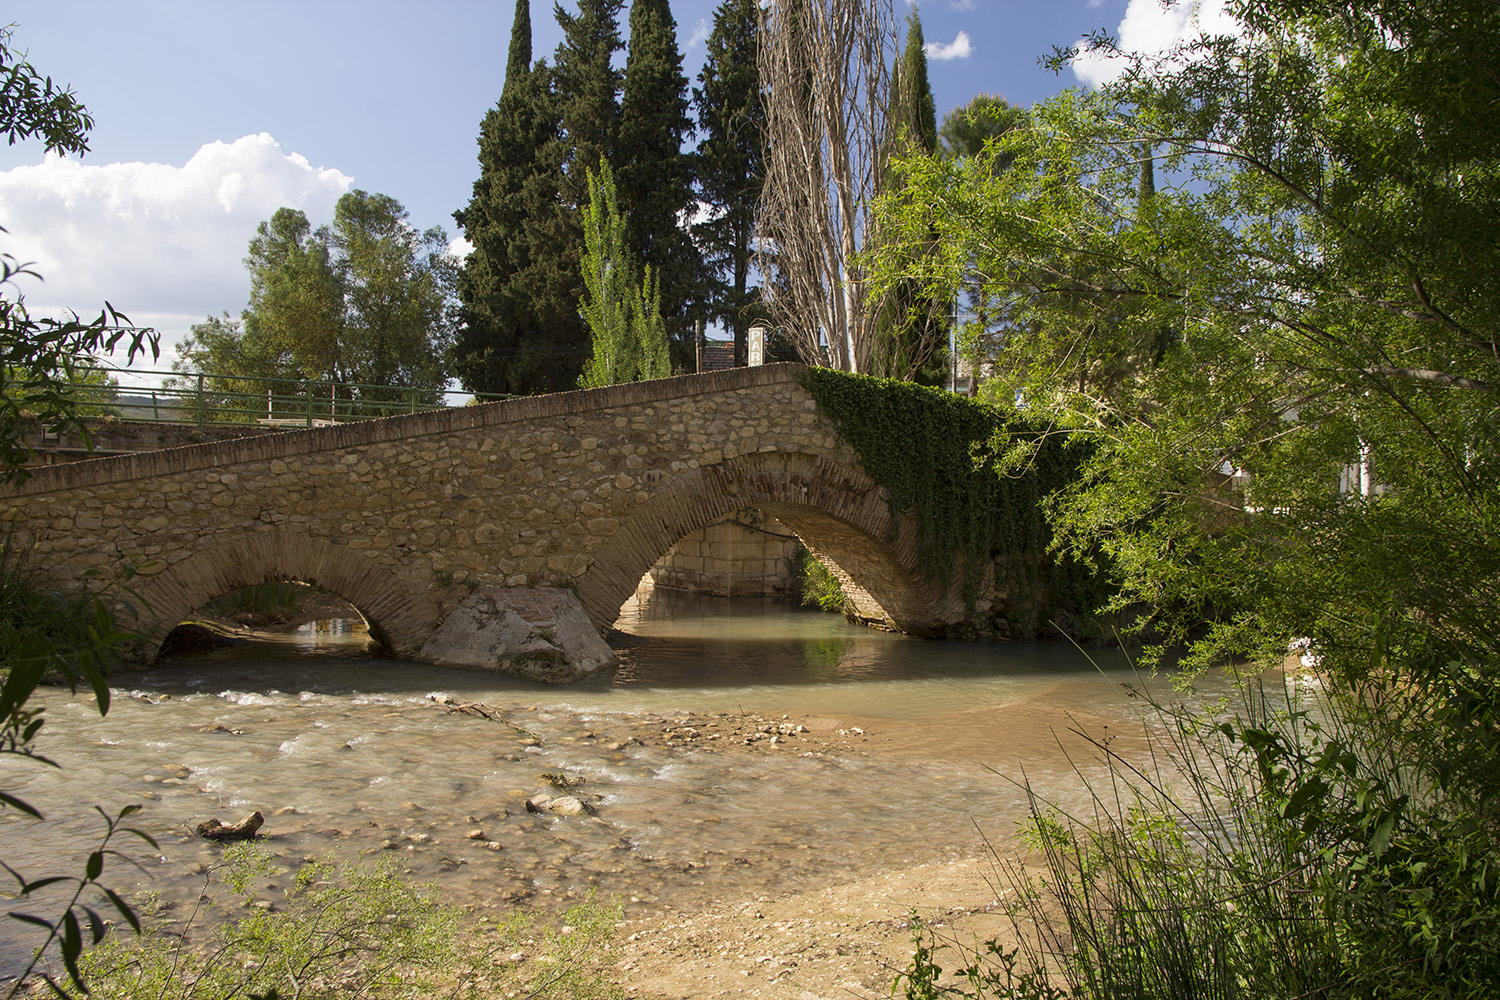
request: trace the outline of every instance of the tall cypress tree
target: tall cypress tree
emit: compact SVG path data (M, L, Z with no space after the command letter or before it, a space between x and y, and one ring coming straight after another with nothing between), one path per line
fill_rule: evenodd
M693 228L710 274L710 298L713 314L734 334L736 365L748 364L748 329L756 315L760 290L748 287L754 255L755 220L762 187L765 116L761 103L758 72L759 48L759 8L757 0L726 0L716 10L713 30L708 40L706 59L693 94L700 136L697 167L700 200L709 208L709 217Z
M678 358L685 358L695 321L703 314L697 303L702 296L703 274L702 259L681 221L695 204L690 158L682 149L693 129L688 112L688 87L676 38L676 25L667 0L634 0L630 13L630 34L625 72L618 146L614 157L621 210L625 221L627 245L657 276L669 334L678 345Z
M905 134L909 147L931 154L937 150L938 134L934 100L929 78L924 35L919 15L914 9L908 16L908 30L905 48L892 76L893 97L890 119L894 135Z
M454 216L473 248L460 273L461 326L456 347L457 370L465 389L478 392L533 393L571 388L588 353L587 332L577 314L577 261L558 195L563 183L559 142L560 114L552 93L552 73L544 60L531 67L531 26L528 0L517 0L504 87L499 102L484 117L479 140L480 173L468 205Z
M532 33L529 0L517 0L513 16L512 33L508 53L505 83L505 88L509 88L514 81L525 76L531 70L532 56Z
M896 287L888 297L880 315L876 362L882 374L937 386L945 380L948 358L949 303L936 301L921 291L918 285L907 280ZM904 181L891 164L892 156L935 155L939 142L934 100L930 86L924 37L919 14L914 10L909 14L906 44L892 75L889 118L891 130L883 173L883 185L887 191L900 191Z
M578 0L578 14L570 14L559 4L554 4L554 14L565 35L554 56L554 88L560 111L562 158L564 173L563 203L568 209L580 211L588 204L588 172L598 169L601 159L613 165L620 123L619 93L623 74L612 66L613 55L623 49L619 31L619 16L623 0ZM581 240L581 223L576 216L573 221Z

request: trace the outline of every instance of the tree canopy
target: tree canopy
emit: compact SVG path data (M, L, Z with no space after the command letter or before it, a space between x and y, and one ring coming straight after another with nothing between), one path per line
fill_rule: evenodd
M1388 892L1354 870L1348 876L1371 893L1351 962L1403 982L1481 982L1489 977L1462 911L1493 913L1492 889L1469 877L1468 851L1490 851L1493 805L1500 788L1500 613L1494 597L1500 577L1500 281L1500 8L1488 0L1422 5L1394 1L1242 0L1228 4L1242 30L1196 40L1159 59L1136 59L1121 81L1094 93L1068 92L1032 108L1028 121L958 159L907 158L908 198L890 200L885 225L902 234L885 260L887 281L911 277L914 260L933 289L949 295L974 273L1005 311L991 338L989 396L1091 442L1083 480L1052 499L1054 518L1080 553L1106 553L1157 639L1188 644L1190 662L1280 661L1294 643L1351 692L1374 678L1396 679L1373 688L1387 707L1365 752L1394 755L1444 794L1422 805L1395 797L1354 817L1386 831L1362 846L1364 862L1403 886ZM1390 869L1390 822L1425 865ZM940 253L926 258L899 253L937 230ZM1415 925L1452 929L1449 944L1406 934Z
M748 329L759 313L760 292L749 283L755 252L756 216L763 176L764 111L761 102L757 69L759 54L759 9L756 0L725 0L715 11L714 27L706 43L706 57L693 93L700 139L697 151L698 196L707 208L706 217L694 225L694 234L711 275L707 294L712 312L734 336L736 364L748 364Z
M447 252L447 238L439 227L420 233L409 225L404 207L390 196L354 190L338 199L332 224L314 230L301 210L282 208L258 227L245 260L250 279L250 300L239 324L225 317L196 325L180 350L179 370L219 375L220 391L246 391L236 380L271 379L322 382L337 399L385 402L415 393L419 401L434 402L446 383L448 350L453 322L451 297L456 265Z
M627 243L658 280L669 332L683 360L691 355L695 324L707 314L702 307L705 277L703 259L686 225L696 209L691 155L683 149L694 129L688 115L688 90L676 37L676 25L667 0L636 0L631 5L618 141L614 159Z

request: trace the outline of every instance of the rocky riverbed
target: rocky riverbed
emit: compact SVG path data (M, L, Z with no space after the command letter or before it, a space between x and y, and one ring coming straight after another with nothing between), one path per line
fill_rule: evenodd
M986 844L1008 853L1027 794L1007 777L1025 776L1064 803L1080 794L1074 762L1089 766L1085 731L1124 750L1140 721L1111 678L1041 647L1009 667L1017 649L922 644L858 632L829 636L793 613L696 625L700 631L639 644L613 679L559 691L477 673L363 656L360 635L271 636L120 677L109 717L101 720L89 699L51 692L43 747L62 767L32 770L8 790L49 806L46 828L4 828L7 860L34 876L83 859L100 827L92 807L144 806L135 820L162 845L139 872L113 867L111 885L157 894L161 921L186 920L225 847L195 833L209 819L231 824L260 811L257 841L286 872L316 857L385 862L487 921L520 911L548 920L592 892L622 903L620 978L636 996L883 996L910 953L909 911L967 932L989 933L1002 924Z

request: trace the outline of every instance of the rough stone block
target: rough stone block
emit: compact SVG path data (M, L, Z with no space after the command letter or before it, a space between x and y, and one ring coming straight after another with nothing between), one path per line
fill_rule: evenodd
M495 671L535 681L557 685L572 683L596 671L618 664L617 658L599 636L573 593L559 588L481 588L465 599L424 644L418 657L440 666Z

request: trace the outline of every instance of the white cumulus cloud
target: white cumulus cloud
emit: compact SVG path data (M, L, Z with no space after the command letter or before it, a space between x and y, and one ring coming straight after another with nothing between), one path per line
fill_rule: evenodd
M705 18L700 18L695 26L693 31L686 44L685 49L690 51L707 40L711 32L709 22Z
M945 44L941 43L929 43L924 46L925 51L930 59L941 61L970 57L972 50L972 45L970 37L966 31L959 31L953 42Z
M1165 7L1160 0L1131 0L1116 31L1120 48L1127 52L1150 55L1166 52L1176 44L1194 39L1203 34L1215 35L1237 32L1238 25L1226 10L1226 0L1176 0ZM1101 86L1119 77L1126 69L1125 60L1083 51L1073 62L1073 71L1080 81L1093 86Z
M314 167L300 154L285 152L271 135L263 133L232 141L206 143L184 166L137 162L96 165L48 154L40 164L0 171L0 243L0 248L21 262L31 262L44 281L21 279L20 289L35 314L55 314L67 308L92 317L107 300L138 324L157 326L163 335L164 362L168 361L168 345L186 334L188 325L225 309L236 314L248 298L248 280L242 261L257 225L283 206L301 209L316 223L331 218L334 202L351 187L353 178L331 168Z

